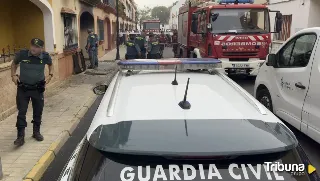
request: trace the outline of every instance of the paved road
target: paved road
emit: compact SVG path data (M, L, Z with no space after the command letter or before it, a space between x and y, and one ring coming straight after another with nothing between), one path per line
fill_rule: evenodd
M79 142L84 136L89 126L98 106L100 102L102 97L100 96L86 114L81 120L73 135L69 139L58 154L56 158L49 167L45 173L41 181L56 181L64 166L68 160L71 154ZM320 145L315 142L309 138L297 131L296 129L288 126L293 130L300 142L303 147L307 153L313 165L320 170ZM253 94L254 79L238 78L233 78L237 83L250 93ZM167 48L164 53L165 57L172 57L171 49Z

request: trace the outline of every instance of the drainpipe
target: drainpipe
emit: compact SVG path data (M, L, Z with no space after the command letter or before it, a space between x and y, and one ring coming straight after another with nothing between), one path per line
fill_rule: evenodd
M3 178L3 173L2 169L1 156L0 159L0 180L4 179Z

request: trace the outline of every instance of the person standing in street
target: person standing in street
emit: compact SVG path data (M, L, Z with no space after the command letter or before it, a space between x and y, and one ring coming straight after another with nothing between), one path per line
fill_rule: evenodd
M176 58L179 56L177 55L178 49L178 34L177 30L174 30L173 32L172 41L173 49L172 49L174 54L174 58Z
M141 59L145 59L146 57L146 44L147 46L145 35L144 29L141 33L142 34L138 34L135 39L135 43L139 45L137 46L139 46L141 51L141 55L140 57Z
M99 42L99 38L97 34L94 34L96 39L96 41L95 46L96 46L95 50L94 54L95 52L94 56L95 54L95 68L99 67L98 66L98 54Z
M125 57L125 59L135 59L140 57L141 55L141 51L139 46L135 41L135 35L133 34L129 34L129 38L131 38L126 42L127 50Z
M97 58L96 51L97 47L96 49L97 38L93 32L93 30L92 29L88 29L88 35L86 49L89 55L90 62L90 66L87 68L92 69L94 69L96 66Z
M154 38L154 34L151 32L152 33L149 33L148 51L148 59L159 59L161 58L160 51L161 51L160 49L160 45L158 40L155 36Z
M31 98L33 110L33 119L31 123L33 123L33 133L32 137L39 141L43 141L44 139L40 132L40 128L44 104L44 96L45 86L49 83L53 76L53 67L52 60L49 54L43 51L44 42L37 38L31 39L31 45L30 50L25 49L20 51L16 54L11 66L11 72L12 80L17 86L17 92L16 101L18 112L17 120L16 125L18 133L17 138L14 142L14 145L18 146L22 146L25 142L24 138L25 136L25 127L27 127L26 116L28 105ZM49 69L49 73L48 77L45 77L45 65L47 64ZM16 74L17 68L20 63L20 75Z

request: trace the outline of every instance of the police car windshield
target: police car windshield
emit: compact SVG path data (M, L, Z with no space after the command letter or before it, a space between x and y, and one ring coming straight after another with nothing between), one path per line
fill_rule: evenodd
M257 181L278 180L299 181L308 180L308 176L305 171L304 162L305 158L298 156L302 151L291 132L285 127L278 123L267 123L257 120L138 120L134 121L124 121L110 125L100 125L89 137L88 148L87 153L88 155L83 165L82 172L79 178L85 178L86 181L119 180L119 176L121 181L146 180L152 180L167 177L161 180L192 180L196 181L205 180L222 180L227 181L244 180ZM294 164L297 171L293 174L289 171L272 172L270 165L276 162L283 164ZM175 167L176 171L177 177L172 177L173 172L172 167Z
M83 164L80 164L76 170L81 170L78 176L78 181L104 181L108 180L113 181L139 181L162 180L177 181L175 180L185 181L189 180L196 181L206 181L213 180L234 181L238 180L242 181L246 180L255 181L274 181L278 180L293 181L304 181L309 180L308 175L301 159L297 156L300 149L293 149L289 151L273 154L240 157L228 160L178 160L156 156L137 156L102 152L96 149L89 144ZM293 164L298 168L294 168L295 172L281 170L273 171L269 168L272 162L273 163L277 162L283 164Z
M257 120L221 120L146 120L124 121L115 124L98 126L88 138L91 145L100 150L110 152L132 154L171 156L229 156L262 154L286 151L296 147L298 143L291 131L286 127L279 123L270 123Z
M215 33L221 33L236 32L237 34L252 33L266 33L270 31L269 26L268 13L266 9L225 9L221 10L219 9L215 9L211 11L213 12L211 13L219 14L218 18L214 21L212 23L212 32Z

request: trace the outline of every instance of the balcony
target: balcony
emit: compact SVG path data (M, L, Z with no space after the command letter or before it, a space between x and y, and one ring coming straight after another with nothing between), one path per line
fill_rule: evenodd
M78 0L81 2L88 4L92 6L97 6L100 2L101 4L101 0Z
M103 2L99 2L101 3L97 4L97 7L103 10L107 13L117 14L116 13L116 8L115 1L111 0L103 0Z

